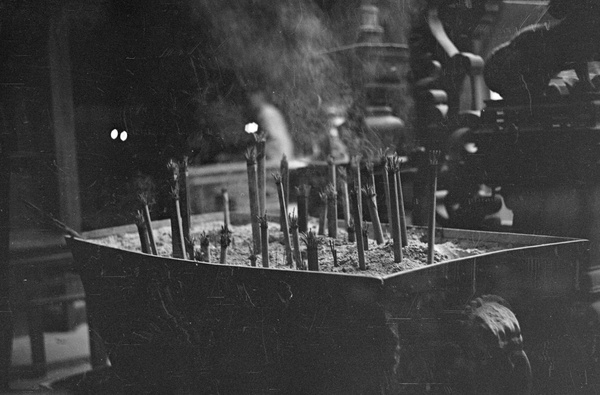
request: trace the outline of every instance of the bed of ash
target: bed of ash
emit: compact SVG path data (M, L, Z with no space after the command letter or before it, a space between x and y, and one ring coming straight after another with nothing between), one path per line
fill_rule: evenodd
M331 272L377 276L383 276L423 266L427 261L427 247L426 236L421 230L409 229L409 244L403 248L403 260L399 263L394 262L391 236L386 235L384 244L378 245L374 239L369 238L369 248L365 253L367 270L359 270L357 243L348 243L346 229L338 229L338 236L335 240L326 236L319 236L319 270ZM461 239L451 241L445 240L436 242L435 248L434 261L439 262L513 247L508 244ZM250 224L231 226L232 242L227 251L227 265L250 265L252 233ZM204 231L211 241L210 254L212 263L219 263L220 255L220 231L223 223L219 221L212 221L191 227L191 233L195 240L196 250L200 249L199 237ZM289 269L285 261L285 249L279 223L269 221L269 266L281 269ZM108 246L137 251L141 251L138 233L127 233L125 234L108 236L94 241ZM167 226L153 230L159 256L172 256L171 228ZM308 226L316 233L318 226L316 221L312 220ZM334 241L334 247L337 253L337 266L333 258L331 241ZM262 267L262 260L259 252L255 264ZM301 239L299 248L306 251L306 244ZM304 251L302 255L306 265L306 256Z

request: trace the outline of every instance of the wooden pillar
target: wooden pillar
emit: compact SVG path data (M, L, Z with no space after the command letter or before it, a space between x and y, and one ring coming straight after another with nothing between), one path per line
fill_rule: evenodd
M65 10L61 10L50 22L48 48L49 58L53 122L60 208L60 219L76 231L81 231L81 213L77 156L74 115L73 94L70 57L69 52L69 25Z
M11 359L13 330L13 319L9 301L9 237L10 231L9 202L10 168L9 154L6 142L4 138L6 131L0 129L0 393L8 389L9 379L8 377Z

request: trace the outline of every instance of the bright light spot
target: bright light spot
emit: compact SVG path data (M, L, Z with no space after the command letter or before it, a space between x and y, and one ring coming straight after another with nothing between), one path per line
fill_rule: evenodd
M490 91L490 100L501 100L503 99L501 95L493 91Z
M246 133L253 134L257 132L258 130L258 124L254 122L253 122L245 125L245 129Z
M119 134L117 130L118 129L114 129L112 130L110 135L113 140L116 140L118 138Z
M469 143L466 143L464 146L465 149L468 153L473 154L477 153L478 152L478 148L475 143L471 143L473 142Z
M120 135L121 142L122 141L126 141L128 136L127 132L126 131L122 131Z

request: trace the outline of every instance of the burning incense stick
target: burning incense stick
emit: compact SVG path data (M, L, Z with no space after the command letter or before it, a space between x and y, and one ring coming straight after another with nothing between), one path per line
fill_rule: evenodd
M368 159L365 162L365 168L367 172L368 178L368 180L364 183L368 185L373 185L374 189L375 187L375 177L374 164L372 160Z
M385 198L387 211L387 217L388 229L391 235L392 207L391 194L390 193L389 172L390 168L388 160L387 154L384 153L380 159L383 169L383 177Z
M230 213L230 207L229 196L228 192L226 188L224 188L221 190L223 205L224 221L224 225L228 227L231 227Z
M348 191L347 172L345 167L338 167L338 178L339 188L342 194L342 203L344 219L348 228L350 225L350 216L351 218L350 209L350 205Z
M308 270L313 271L319 271L318 256L318 238L311 229L303 238L307 246L307 252Z
M258 221L259 213L258 183L257 174L256 147L252 146L247 149L245 154L247 163L248 184L252 232L254 253L257 254L261 247L260 233L260 229Z
M266 214L262 215L264 216L259 216L259 221L261 229L261 233L262 249L261 248L262 256L262 263L263 267L269 267L269 237L268 218Z
M362 222L363 204L362 199L362 195L360 192L362 189L361 161L360 156L355 156L352 167L354 173L353 178L354 187L357 192L357 201L360 213L360 218ZM357 219L355 216L355 222Z
M293 255L297 270L298 269L302 269L303 265L300 249L299 234L299 224L298 217L294 214L290 214L289 219L290 228L291 228L293 247Z
M140 240L141 248L142 253L149 253L151 252L150 248L150 244L147 230L145 225L144 218L143 214L141 210L137 210L135 217L135 223L137 227Z
M298 209L298 220L299 232L305 233L308 229L308 201L311 189L310 185L303 184L295 188L296 190Z
M438 165L441 153L441 150L429 150L429 160L431 176L430 187L430 209L428 225L428 254L427 263L431 265L434 261L435 229L436 225L436 202L437 180L437 175Z
M397 181L395 176L396 168L398 164L395 158L389 158L389 167L393 176L392 177L392 183L390 187L392 212L391 221L393 244L394 260L395 264L401 262L403 258L402 253L402 246L400 230L399 207Z
M287 158L284 153L280 162L280 172L282 179L283 190L285 205L287 207L289 207L289 166ZM283 222L280 221L281 228L283 226ZM287 215L287 213L284 214Z
M221 227L220 236L220 244L221 248L220 253L220 263L223 264L227 264L227 249L231 243L231 233L226 225Z
M338 229L337 222L337 216L338 212L337 207L337 192L335 186L332 184L328 184L326 187L325 192L327 195L327 207L328 216L327 220L328 236L332 238L336 238Z
M363 223L361 209L359 205L358 197L360 194L353 186L350 191L350 198L353 209L353 219L355 227L355 234L358 254L359 262L359 266L360 270L366 270L366 266L364 250L364 244L362 226Z
M183 232L179 198L177 190L172 190L171 194L172 196L174 207L173 205L172 222L172 231L177 237L172 237L173 247L173 257L181 258L186 260L187 252L185 242L185 238Z
M261 216L265 214L266 200L266 172L265 161L266 137L264 132L254 133L256 148L257 174L258 197L259 203L259 208L258 215Z
M401 168L402 160L397 156L397 170L395 173L396 180L398 191L399 210L400 226L400 230L402 245L403 247L408 245L408 237L406 219L406 215L405 211L403 194L401 174Z
M146 193L140 193L138 197L142 205L142 212L144 217L145 227L147 231L150 244L150 250L153 255L158 255L153 233L152 224L148 203L148 197Z
M366 195L370 198L367 202L368 208L369 206L369 211L374 228L375 236L378 244L383 243L383 232L381 227L381 223L379 217L378 206L376 198L375 166L373 161L369 158L365 163L366 168L368 176L367 186L372 186L373 192L373 197ZM379 240L379 235L381 235L381 243Z
M280 213L284 219L284 223L282 227L282 231L284 236L284 241L286 256L286 261L288 266L293 267L293 263L292 256L290 238L290 233L287 212L287 207L285 203L283 187L282 182L282 178L280 174L273 174L274 179L277 187L279 200L280 204Z
M171 177L169 181L171 189L170 195L172 200L171 217L172 254L176 258L186 258L186 249L183 231L181 214L180 201L179 166L175 161L170 160L167 165L168 168L171 172Z
M327 228L328 212L328 196L327 194L324 190L323 192L319 192L319 196L322 202L321 212L320 213L319 220L319 224L318 235L325 235L325 229Z
M373 226L374 235L376 240L377 244L382 244L384 241L382 228L378 212L376 201L376 196L375 189L373 185L368 185L362 190L366 197L370 215Z
M194 253L193 240L190 232L191 214L191 201L189 183L189 160L188 156L184 156L180 164L180 196L181 212L184 241L188 257L192 258Z

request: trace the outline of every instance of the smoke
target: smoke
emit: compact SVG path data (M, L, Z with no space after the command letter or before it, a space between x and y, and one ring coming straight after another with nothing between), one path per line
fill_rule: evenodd
M339 45L333 34L326 26L324 13L311 1L307 0L226 0L222 1L196 0L192 5L198 19L209 25L209 33L212 44L210 56L219 66L232 71L238 83L246 93L257 91L265 92L266 98L283 112L297 148L307 150L314 138L325 131L326 116L323 110L324 104L347 102L349 88L341 67L334 59L322 53Z

